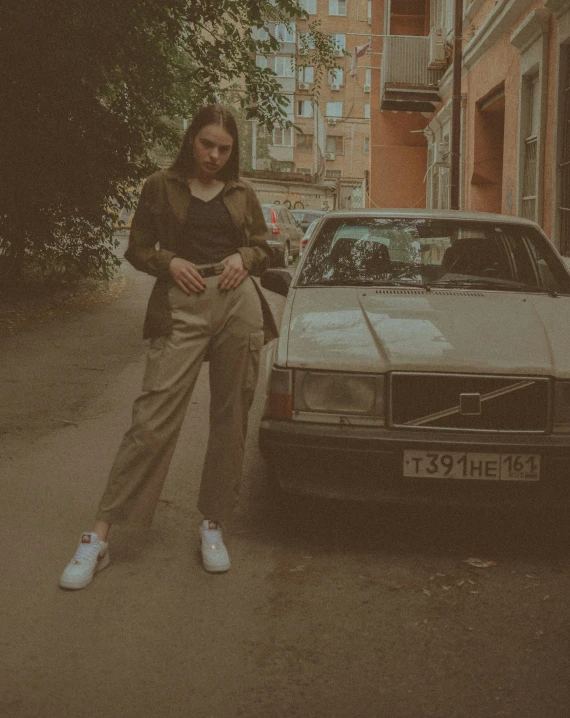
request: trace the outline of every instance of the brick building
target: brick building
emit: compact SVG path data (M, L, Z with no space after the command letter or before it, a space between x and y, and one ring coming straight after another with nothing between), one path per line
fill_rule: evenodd
M518 215L537 220L565 254L570 254L570 35L570 0L464 0L462 24L460 171L460 208ZM371 204L377 206L408 206L448 207L452 128L452 84L453 0L374 0L372 11L373 50L382 53L381 70L372 72L371 151Z
M287 172L309 175L315 180L335 187L334 207L363 206L365 199L365 183L369 172L371 69L373 55L368 52L358 58L355 75L351 74L352 55L343 56L342 50L353 53L355 47L364 45L368 42L371 26L371 3L367 0L302 0L302 4L309 14L309 19L295 22L289 29L284 25L269 25L267 30L281 40L280 52L257 58L258 65L275 70L289 102L287 110L288 119L301 128L301 132L276 128L269 139L269 157L254 157L254 169ZM311 93L315 80L315 68L307 64L307 56L303 51L303 34L308 31L309 22L318 18L321 23L320 30L333 36L338 52L335 59L340 69L335 72L328 71L316 104L311 101ZM325 206L314 192L305 200L297 198L295 203L319 209L333 207L328 199Z

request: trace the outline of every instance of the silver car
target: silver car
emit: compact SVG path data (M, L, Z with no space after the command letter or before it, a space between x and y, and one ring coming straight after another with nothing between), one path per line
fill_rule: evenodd
M272 269L261 278L262 286L287 296L279 338L270 347L265 409L258 434L269 477L285 490L331 497L405 502L569 504L570 494L570 272L558 252L536 224L518 218L480 213L415 210L359 210L329 212L312 236L294 275Z
M274 266L286 268L295 257L299 254L301 239L303 235L303 231L289 209L284 206L278 205L263 204L262 208L265 220L270 232L270 237L268 241L269 246L273 249L274 255Z

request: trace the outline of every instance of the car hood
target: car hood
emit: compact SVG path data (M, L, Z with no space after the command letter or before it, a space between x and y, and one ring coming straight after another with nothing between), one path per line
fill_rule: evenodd
M468 290L431 290L404 288L297 288L292 291L289 326L282 338L287 342L286 361L288 366L337 370L386 372L396 370L508 373L570 377L570 297L508 292Z

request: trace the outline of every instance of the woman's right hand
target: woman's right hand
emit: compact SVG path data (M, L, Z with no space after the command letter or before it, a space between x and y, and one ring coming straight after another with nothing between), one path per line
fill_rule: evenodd
M202 292L205 288L205 284L202 278L196 269L194 264L188 261L178 257L174 257L170 262L169 267L170 271L175 282L181 290L188 294Z

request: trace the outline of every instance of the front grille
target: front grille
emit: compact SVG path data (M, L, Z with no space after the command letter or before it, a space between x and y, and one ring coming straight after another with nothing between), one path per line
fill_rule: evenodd
M390 378L390 425L396 427L441 430L524 432L546 432L548 428L549 380L535 377L514 377L479 375L393 372Z

